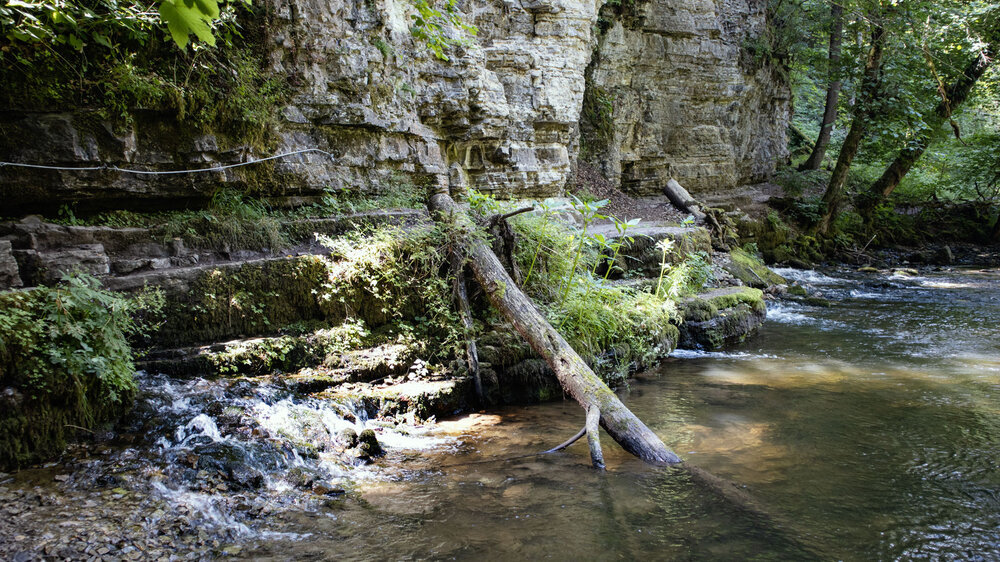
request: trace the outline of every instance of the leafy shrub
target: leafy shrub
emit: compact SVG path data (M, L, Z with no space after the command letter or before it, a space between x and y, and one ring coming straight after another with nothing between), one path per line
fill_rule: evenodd
M211 127L260 147L266 143L274 120L272 108L284 95L283 81L264 72L263 15L255 14L244 2L224 3L220 8L214 0L192 3L181 0L163 0L159 6L173 16L162 19L147 4L106 0L56 2L43 0L9 2L0 8L0 80L5 86L0 92L0 106L26 110L95 109L99 118L129 124L135 111L144 109L174 113L180 122L200 128ZM204 43L195 47L192 54L178 48L171 38L186 38L193 26ZM212 28L206 21L211 14Z
M411 34L420 41L439 59L446 61L451 60L445 52L453 46L461 46L469 43L466 34L474 36L479 31L475 26L465 23L458 9L456 0L442 0L440 8L427 0L410 0L417 13L412 15L413 23Z
M67 430L73 426L90 427L107 421L124 411L135 392L133 354L128 338L143 336L154 324L141 315L153 315L164 306L162 293L150 291L131 298L102 290L97 279L84 275L69 275L56 287L42 287L0 295L0 384L6 389L0 423L0 466L14 466L56 453L64 446Z

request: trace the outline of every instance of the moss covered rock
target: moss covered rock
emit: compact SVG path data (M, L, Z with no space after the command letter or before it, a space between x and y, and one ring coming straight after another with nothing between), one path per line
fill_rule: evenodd
M758 329L766 317L766 307L761 290L747 287L735 287L714 290L682 301L680 308L684 319L679 328L680 334L680 346L687 348L717 349L743 341Z
M756 257L741 249L737 248L730 253L730 263L724 266L728 272L748 286L758 288L766 288L773 285L788 283L785 279L772 271Z

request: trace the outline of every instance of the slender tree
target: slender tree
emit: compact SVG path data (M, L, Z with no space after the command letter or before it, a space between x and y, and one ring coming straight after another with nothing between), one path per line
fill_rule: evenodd
M949 87L941 89L941 99L928 122L928 127L917 139L901 150L894 160L890 163L879 179L872 184L867 195L858 201L858 209L867 222L871 219L872 210L892 193L912 167L924 153L932 142L946 120L950 119L952 111L966 100L975 84L986 72L995 61L998 43L994 40L987 44Z
M859 94L850 128L841 149L828 186L823 196L824 212L817 226L817 232L821 234L827 233L833 220L837 215L843 198L844 185L851 165L858 151L868 125L874 115L875 100L880 84L880 72L886 39L886 31L882 21L872 21L871 43L867 56Z
M821 127L818 138L808 159L800 166L799 170L818 170L822 163L830 140L832 130L836 120L838 99L841 88L840 68L841 50L843 31L843 7L838 0L834 0L831 4L831 24L829 44L828 67L828 75L829 79L824 112L821 123Z

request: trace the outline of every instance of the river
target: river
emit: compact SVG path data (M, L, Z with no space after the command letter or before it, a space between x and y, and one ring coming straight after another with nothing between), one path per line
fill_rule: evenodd
M810 306L793 298L769 303L768 320L755 338L722 354L679 349L657 369L639 374L621 398L686 461L741 486L764 511L745 511L676 471L649 467L624 453L605 435L606 473L591 469L583 441L558 454L526 456L565 440L583 425L583 412L574 403L562 402L487 411L400 434L386 433L389 456L374 467L332 470L331 479L344 482L348 492L334 500L310 501L278 476L299 461L256 453L246 456L264 467L266 509L255 511L180 484L185 476L169 474L195 435L215 446L226 439L226 426L201 397L212 385L155 380L150 386L154 411L172 411L154 454L131 451L148 465L161 458L155 470L125 469L141 476L115 485L132 490L148 488L158 510L182 509L220 537L198 555L219 554L228 543L239 546L228 554L252 559L714 559L999 559L1000 550L1000 271L925 272L919 276L780 270L822 294L832 306ZM307 412L331 412L276 396L255 396L236 406L255 409L261 426L288 430L288 420ZM77 494L100 483L71 473L63 491ZM29 472L6 482L9 487L28 486ZM364 424L349 414L330 424Z

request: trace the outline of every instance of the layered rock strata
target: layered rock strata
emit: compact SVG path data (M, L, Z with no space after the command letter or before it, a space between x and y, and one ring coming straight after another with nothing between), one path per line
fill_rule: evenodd
M0 111L0 160L70 167L110 167L86 172L0 167L0 197L5 203L4 214L50 211L71 202L84 209L180 207L207 200L218 186L231 185L289 205L338 189L373 191L390 189L399 175L427 184L467 187L514 197L538 197L559 194L571 181L582 143L586 157L599 161L609 179L635 193L652 193L671 176L692 190L723 188L765 177L783 150L788 109L787 89L771 63L749 63L744 43L765 31L764 0L653 0L629 5L635 17L608 19L593 0L472 0L463 4L464 18L480 31L449 51L448 62L431 56L409 33L413 6L404 0L269 0L275 22L266 48L270 75L284 77L291 90L287 105L280 108L273 151L254 150L217 131L191 131L168 115L139 111L123 130L82 111L39 113ZM141 175L119 172L112 167L164 171L240 163L300 149L323 149L272 162L194 175ZM602 146L581 141L580 127L589 128L587 95L609 105L610 128Z

